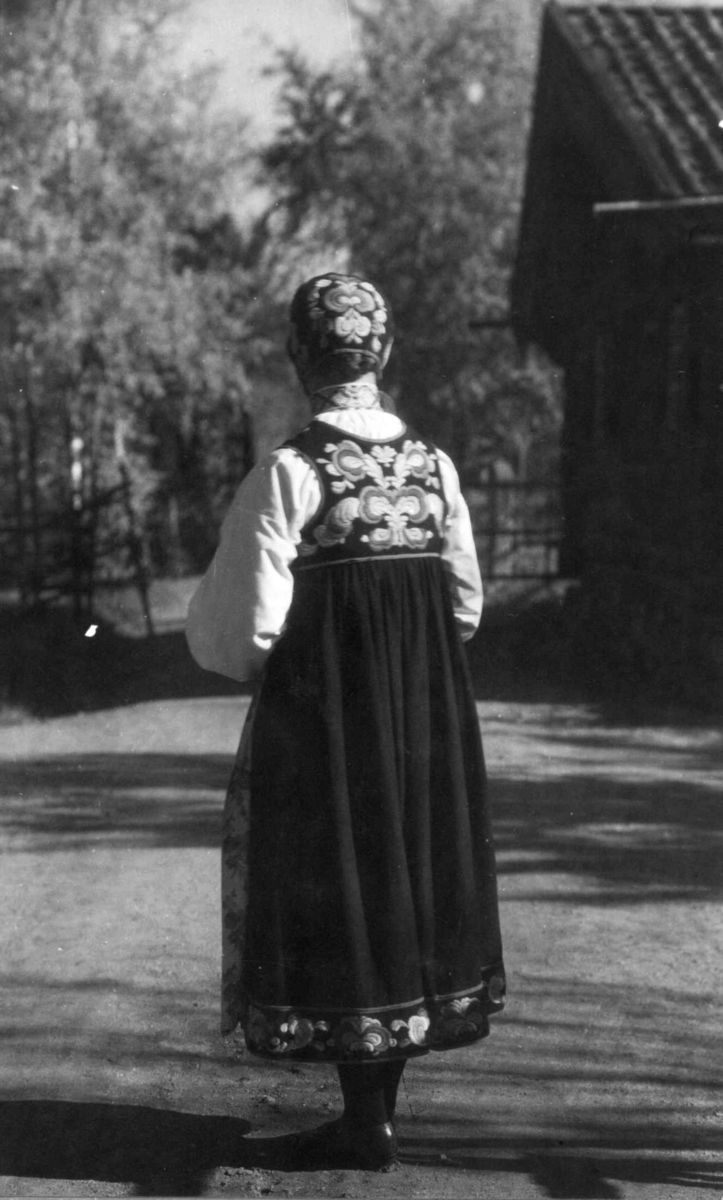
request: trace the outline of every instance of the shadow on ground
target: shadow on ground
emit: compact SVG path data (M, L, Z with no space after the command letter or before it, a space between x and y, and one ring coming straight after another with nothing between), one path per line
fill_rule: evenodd
M192 659L182 631L163 632L151 637L126 635L100 623L91 638L64 611L19 615L0 612L0 704L44 718L156 700L244 694L249 690L229 679L204 671Z
M91 754L30 760L12 763L0 762L0 796L4 797L0 814L0 832L20 840L17 848L38 852L108 846L119 848L219 847L221 832L221 797L230 776L233 758L220 755L184 755L141 753Z
M719 790L710 782L723 768L723 749L720 744L688 754L679 751L674 763L663 749L663 767L657 777L648 760L646 773L637 775L631 753L645 758L658 751L632 742L621 732L609 735L605 747L613 752L613 762L589 771L573 757L555 774L548 762L544 778L494 778L493 794L499 874L531 879L526 899L535 899L540 872L570 875L579 890L564 889L559 900L615 904L712 897L723 893L723 850L719 828ZM222 755L143 753L99 753L0 762L0 833L9 836L8 850L42 852L106 846L119 848L218 847L221 828L221 797L229 777L232 759Z
M243 1136L250 1128L247 1122L225 1116L207 1116L135 1106L47 1101L0 1102L0 1175L15 1177L135 1183L136 1195L201 1195L206 1174L219 1165L248 1166L250 1156L243 1148Z
M512 1174L527 1178L538 1186L542 1195L560 1200L616 1200L625 1194L620 1184L631 1183L687 1186L720 1191L723 1180L723 1170L703 1154L672 1158L664 1153L666 1146L650 1148L649 1139L635 1146L635 1128L617 1138L580 1139L579 1143L536 1143L530 1139L493 1139L454 1137L404 1141L402 1162L433 1166L444 1165L448 1170L477 1171L481 1180L491 1174Z
M203 1195L214 1172L222 1167L233 1191L239 1175L253 1173L251 1196L266 1194L264 1172L297 1173L304 1167L290 1157L291 1137L248 1138L248 1122L225 1116L208 1116L136 1106L48 1101L0 1102L0 1175L18 1178L108 1182L132 1184L135 1195ZM533 1136L487 1137L469 1132L470 1121L445 1121L450 1133L425 1136L405 1127L401 1131L401 1169L406 1175L418 1168L444 1173L475 1172L480 1180L492 1174L511 1174L529 1178L546 1197L586 1200L612 1200L623 1195L619 1183L653 1183L721 1190L723 1174L703 1151L669 1157L667 1145L657 1145L632 1121L611 1136L592 1130L567 1144Z
M170 630L159 612L158 633L151 637L142 635L142 626L129 633L100 619L91 638L66 609L23 613L0 609L0 706L12 720L12 712L47 717L156 700L242 694L249 689L197 667L188 650L177 611ZM631 666L629 677L604 680L598 671L586 666L575 623L564 595L540 587L501 601L493 597L486 610L481 631L467 648L477 699L534 703L581 702L598 704L601 718L620 724L642 724L658 719L661 711L681 723L700 719L700 713L664 705Z

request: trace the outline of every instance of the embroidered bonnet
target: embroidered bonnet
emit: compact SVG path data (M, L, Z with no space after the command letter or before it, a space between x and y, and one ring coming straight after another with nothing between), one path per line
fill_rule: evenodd
M345 379L352 380L372 371L380 375L385 359L385 352L392 341L393 323L389 305L375 285L356 276L331 272L311 278L298 289L291 304L290 317L291 326L287 347L302 384L307 385L320 369L335 360L342 367Z

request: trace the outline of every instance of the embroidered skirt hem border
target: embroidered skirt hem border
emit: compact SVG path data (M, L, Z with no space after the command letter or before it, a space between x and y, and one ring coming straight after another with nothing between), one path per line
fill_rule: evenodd
M324 1062L357 1061L378 1061L452 1049L476 1042L489 1034L489 1016L503 1009L504 975L501 968L468 994L443 997L380 1009L370 1009L363 1013L319 1008L266 1006L250 1002L245 1027L246 1044L250 1052L261 1057Z

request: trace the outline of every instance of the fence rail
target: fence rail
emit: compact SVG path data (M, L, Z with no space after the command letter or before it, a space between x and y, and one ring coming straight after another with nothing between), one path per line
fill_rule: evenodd
M139 594L148 632L154 632L148 597L149 581L142 535L136 524L129 484L126 478L118 485L84 500L81 506L70 502L55 512L42 512L21 522L0 521L0 585L17 592L22 607L69 601L80 620L91 615L94 593L115 587L134 587ZM483 484L466 490L484 580L550 580L557 577L562 524L558 489L553 484L491 479ZM114 530L100 528L99 517L115 506L117 510Z
M71 492L65 503L46 511L40 510L19 520L0 522L0 585L15 592L22 610L69 600L78 621L92 616L94 595L99 589L133 586L139 594L147 632L153 635L154 629L149 600L149 581L143 537L138 527L132 499L130 478L122 462L119 466L121 483L86 496ZM103 517L112 519L117 529L100 529Z
M466 491L482 573L487 580L506 579L550 580L558 577L562 522L559 489L553 484L546 482L520 482L491 478L486 483Z

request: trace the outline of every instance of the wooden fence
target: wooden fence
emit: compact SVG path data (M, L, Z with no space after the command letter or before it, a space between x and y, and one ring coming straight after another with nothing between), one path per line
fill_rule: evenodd
M69 492L67 505L43 515L42 510L21 521L0 521L0 585L14 593L21 609L68 601L78 621L88 620L92 617L94 595L101 589L133 586L139 594L147 632L153 634L153 623L149 600L149 574L143 534L134 511L130 480L124 463L120 461L118 485L88 496L76 489ZM484 580L551 580L558 576L561 518L558 488L548 483L525 483L491 478L481 486L464 489L470 510Z
M148 634L155 632L149 601L149 581L144 541L133 506L131 481L124 463L119 462L119 484L85 496L75 487L69 494L67 504L44 511L41 504L35 505L32 512L20 519L0 521L1 586L13 595L19 608L25 610L69 600L78 622L92 618L94 595L101 589L133 586L138 592Z
M464 490L471 514L481 569L485 580L505 579L550 580L558 577L562 522L559 488L547 482L521 482L497 479L491 471L490 477L483 485Z

